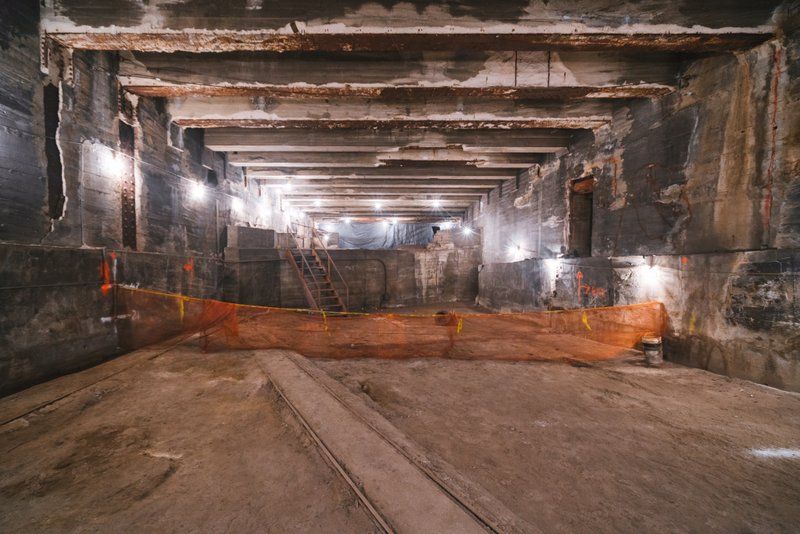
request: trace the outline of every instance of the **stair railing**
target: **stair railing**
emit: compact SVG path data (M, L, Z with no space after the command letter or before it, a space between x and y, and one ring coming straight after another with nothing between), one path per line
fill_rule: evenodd
M326 270L331 281L331 283L334 283L333 274L335 274L338 282L344 288L345 296L344 302L341 301L341 297L339 297L340 303L345 311L349 309L349 287L341 273L332 258L323 238L318 230L310 226L312 239L311 240L311 249L316 253L315 241L317 243L324 253L326 265Z
M297 271L305 294L308 302L315 309L320 309L320 305L322 297L322 287L317 279L316 275L308 262L300 242L294 230L289 226L287 231L292 237L294 248L287 251L287 255ZM314 283L316 292L316 300L314 294L306 282L305 273L306 268L307 269ZM299 267L294 258L293 249L297 250L301 258L301 264ZM313 237L312 239L312 252L313 250Z

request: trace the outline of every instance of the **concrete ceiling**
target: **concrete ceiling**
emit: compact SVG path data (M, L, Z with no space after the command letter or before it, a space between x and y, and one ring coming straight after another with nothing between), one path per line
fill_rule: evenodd
M442 214L458 217L482 195L553 154L567 150L574 134L608 124L615 108L624 100L657 97L675 90L684 60L697 54L718 53L750 47L771 37L773 11L780 2L717 1L709 2L644 0L633 4L619 0L499 0L335 1L321 0L217 2L210 0L150 3L71 0L55 0L46 12L44 25L50 52L70 48L120 51L119 80L124 90L142 97L163 97L175 125L188 128L204 128L206 147L226 154L228 161L267 186L281 187L285 199L312 215L428 218Z

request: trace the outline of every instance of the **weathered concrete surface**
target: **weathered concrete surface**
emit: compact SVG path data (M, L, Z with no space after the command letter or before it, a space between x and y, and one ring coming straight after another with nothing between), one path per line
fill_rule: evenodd
M655 300L663 302L670 317L664 354L668 359L730 376L752 380L779 388L800 391L800 316L798 312L798 281L800 277L800 251L784 250L670 256L658 255L646 260L642 257L530 260L484 265L479 275L479 303L492 308L513 311L520 310L608 306Z
M514 513L543 532L792 531L800 517L800 464L796 458L759 457L777 448L795 452L800 435L800 396L675 365L654 369L622 361L579 368L564 364L476 362L445 360L408 361L364 360L314 362L340 381L426 451L456 467L461 474L491 493Z
M281 351L259 351L250 354L265 371L283 396L307 423L349 475L358 481L359 486L391 528L399 532L485 532L484 527L412 462L362 420Z
M410 247L404 250L330 249L331 256L340 271L349 290L349 310L375 310L385 307L410 306L434 302L474 302L478 289L478 266L480 262L480 249L475 242L464 242L441 238L427 247ZM279 249L258 247L242 248L228 247L225 252L224 271L224 299L232 302L293 308L306 308L307 304L299 281L295 272ZM344 299L345 287L335 280L338 290ZM249 233L266 232L250 228ZM128 279L127 283L135 284L134 279Z
M197 296L218 297L222 296L222 271L219 261L224 247L225 225L232 224L282 228L288 216L280 209L276 193L244 179L241 169L227 165L224 159L204 147L201 132L177 129L170 135L170 119L162 101L121 98L115 75L118 64L113 53L75 52L69 69L52 62L48 78L39 73L38 1L3 2L0 20L0 209L0 385L0 395L96 363L117 350L110 297L100 286L114 279L151 288ZM58 86L60 126L55 135L62 167L63 212L53 216L49 203L42 86L45 82ZM134 126L136 252L124 248L122 225L123 186L117 167L129 161L120 150L119 122L123 119ZM208 182L208 168L216 172L217 184ZM193 195L198 186L206 194L202 200ZM117 254L115 270L110 253ZM107 259L107 273L100 263Z
M117 351L116 331L110 320L102 321L112 315L113 305L111 294L102 289L102 271L103 251L36 246L0 245L0 346L0 396L13 392L38 382L96 364Z
M797 38L772 41L748 52L711 58L689 64L683 78L685 87L673 95L649 102L632 103L617 110L612 125L576 139L568 153L522 176L519 191L510 183L504 184L502 197L497 189L472 213L484 228L486 262L509 261L508 244L520 244L525 256L552 257L562 251L568 231L566 192L569 180L587 176L595 178L592 254L600 257L634 254L693 253L792 246L790 225L784 223L799 209L793 193L798 178L797 105L793 65L797 55Z
M664 302L671 317L667 353L674 360L792 390L800 390L800 349L796 300L798 272L796 221L800 208L796 192L800 167L797 77L798 37L793 33L746 52L709 58L687 64L680 91L656 101L633 103L618 109L610 126L575 140L569 152L529 171L517 183L506 181L468 211L483 235L484 266L480 276L480 303L500 309L594 306L628 303L656 297ZM591 259L569 259L569 181L585 177L594 177ZM646 273L642 263L653 263L660 278L650 286L635 272Z
M369 37L391 34L413 34L428 47L456 46L464 40L446 45L444 37L485 33L489 35L556 33L563 45L593 43L584 34L590 32L629 34L627 40L616 39L616 45L657 47L661 40L669 42L664 34L707 33L720 37L736 31L735 27L771 27L773 11L781 3L777 0L756 3L740 1L714 5L715 9L700 7L687 0L665 4L653 1L637 3L635 11L621 2L605 2L554 0L544 3L526 0L495 1L490 5L476 0L440 1L413 3L397 1L373 2L354 0L333 3L315 0L283 5L266 5L262 2L239 2L221 7L207 0L192 0L179 5L167 4L152 6L148 9L134 2L89 4L76 0L58 0L47 16L47 29L51 32L77 32L89 30L106 34L115 29L124 29L122 37L131 32L152 32L162 30L253 30L261 32L253 42L264 41L272 32L285 38L277 43L276 50L291 50L292 41L302 45L310 40L302 37L317 34L365 34ZM236 46L236 35L224 35L214 43L218 50ZM203 35L194 38L194 51L203 49ZM166 43L150 43L150 49L169 48ZM480 49L489 48L488 40L480 40ZM359 41L351 39L348 50L352 50ZM105 44L118 47L125 39ZM638 31L647 39L632 39ZM248 40L246 34L238 40Z
M236 353L206 353L196 346L180 346L160 355L147 351L126 355L106 364L49 382L0 401L0 421L23 415L0 428L0 530L7 532L100 530L177 531L255 531L306 532L310 531L371 532L377 527L350 489L330 466L254 361ZM18 409L30 397L37 397L30 407L42 406L30 413Z

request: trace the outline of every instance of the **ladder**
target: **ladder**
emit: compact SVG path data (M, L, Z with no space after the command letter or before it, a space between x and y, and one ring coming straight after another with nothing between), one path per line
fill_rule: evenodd
M316 228L310 227L310 237L299 237L296 231L290 226L286 230L292 236L290 248L285 251L285 255L296 274L299 280L308 304L312 309L330 312L346 312L349 305L349 289L338 268L331 257L324 240ZM337 284L344 292L344 299L337 288ZM307 241L309 246L305 247Z

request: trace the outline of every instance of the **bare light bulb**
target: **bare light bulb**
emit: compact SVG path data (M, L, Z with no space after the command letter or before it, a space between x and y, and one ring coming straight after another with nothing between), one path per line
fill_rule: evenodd
M190 195L192 199L196 201L200 201L204 199L206 193L205 188L200 182L194 182L190 187Z

